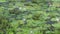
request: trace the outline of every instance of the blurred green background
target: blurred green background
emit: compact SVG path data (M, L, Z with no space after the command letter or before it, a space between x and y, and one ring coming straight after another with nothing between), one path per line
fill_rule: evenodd
M0 0L0 34L60 34L60 0Z

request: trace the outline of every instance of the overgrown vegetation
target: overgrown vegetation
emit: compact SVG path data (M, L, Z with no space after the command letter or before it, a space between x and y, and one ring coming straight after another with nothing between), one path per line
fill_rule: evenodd
M0 34L60 34L60 1L58 0L57 1L51 0L0 0Z

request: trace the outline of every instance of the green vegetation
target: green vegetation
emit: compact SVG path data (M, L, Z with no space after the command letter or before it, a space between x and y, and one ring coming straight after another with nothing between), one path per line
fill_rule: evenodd
M51 0L0 0L0 34L60 34L60 1L58 0L57 1Z

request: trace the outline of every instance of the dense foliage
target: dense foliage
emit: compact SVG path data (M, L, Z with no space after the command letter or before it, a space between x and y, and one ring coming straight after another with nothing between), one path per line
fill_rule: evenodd
M60 34L60 1L58 0L57 1L53 0L0 0L0 34Z

